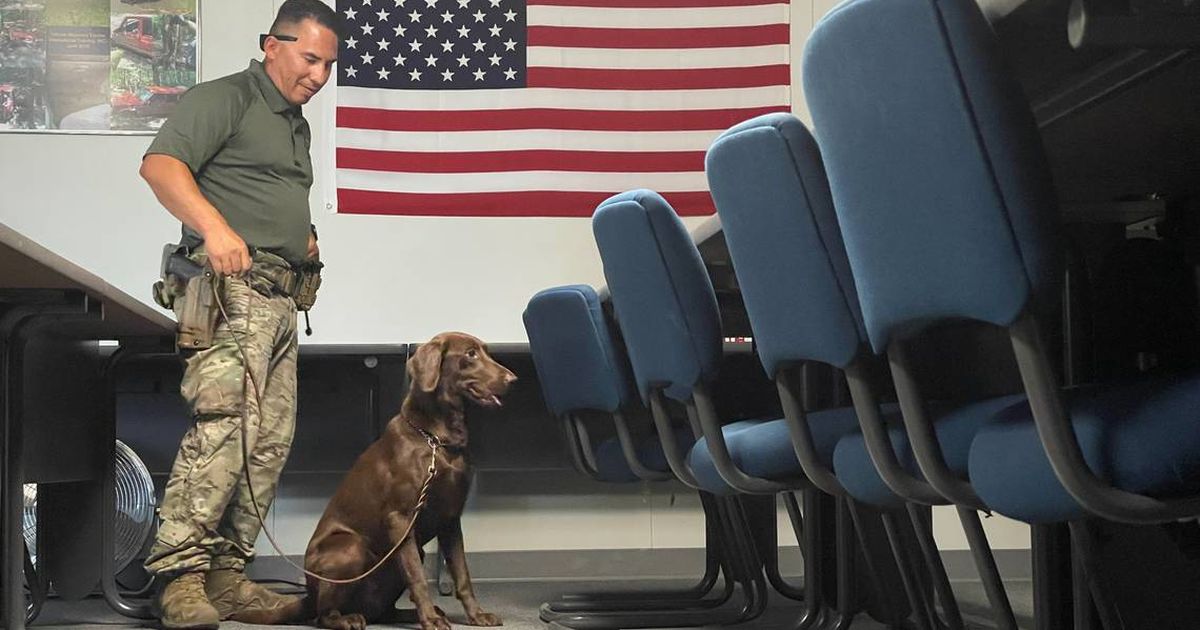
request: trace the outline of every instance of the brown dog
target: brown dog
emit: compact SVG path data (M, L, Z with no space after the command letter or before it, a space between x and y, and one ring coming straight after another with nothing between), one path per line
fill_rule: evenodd
M467 401L483 407L497 407L516 376L489 356L484 342L463 333L442 333L420 347L407 363L411 387L398 416L390 421L383 435L358 458L330 501L306 550L305 569L325 577L348 580L371 569L402 538L412 520L420 491L427 477L432 452L423 430L442 443L437 455L436 473L410 535L391 558L367 578L351 584L333 584L308 576L306 599L274 619L243 619L261 624L315 620L317 626L339 630L362 630L368 622L397 621L395 603L407 588L422 630L449 630L450 625L443 612L432 603L425 578L422 546L436 536L470 625L500 626L500 618L482 610L474 594L465 558L460 518L469 488L469 465L466 458L467 434L464 412Z

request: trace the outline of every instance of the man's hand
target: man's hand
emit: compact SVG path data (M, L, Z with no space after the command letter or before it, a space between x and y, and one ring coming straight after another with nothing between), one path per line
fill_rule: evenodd
M319 247L315 235L310 232L308 241L307 252L307 258L311 260L319 259Z
M205 252L215 273L222 275L239 275L251 269L251 260L246 243L228 225L222 224L203 234Z

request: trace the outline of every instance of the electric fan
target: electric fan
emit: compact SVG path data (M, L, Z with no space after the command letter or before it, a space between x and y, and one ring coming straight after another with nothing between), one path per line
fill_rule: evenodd
M114 550L116 571L120 572L131 562L145 544L154 524L156 501L153 483L149 471L134 451L121 441L116 440L115 489L116 513ZM37 484L24 484L24 499L23 526L25 542L32 559L36 565L37 546L36 542Z

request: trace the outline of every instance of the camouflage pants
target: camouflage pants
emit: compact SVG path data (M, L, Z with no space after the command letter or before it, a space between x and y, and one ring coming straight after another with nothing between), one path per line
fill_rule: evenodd
M275 295L268 297L251 288L244 280L232 279L224 282L223 300L230 323L221 318L212 348L184 353L186 367L180 390L192 410L193 424L183 438L168 481L160 509L161 525L145 566L149 572L170 574L220 568L241 568L253 557L254 545L261 529L243 472L242 426L243 405L246 405L248 448L253 489L262 514L266 515L291 446L295 423L297 336L295 304L290 297ZM261 410L255 398L252 381L244 379L243 358L229 328L238 336L248 357L250 371L261 392Z

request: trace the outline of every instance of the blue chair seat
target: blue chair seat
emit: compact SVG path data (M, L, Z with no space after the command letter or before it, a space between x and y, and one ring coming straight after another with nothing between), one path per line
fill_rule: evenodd
M1064 397L1078 441L1089 468L1103 481L1127 491L1165 499L1195 493L1200 487L1200 373L1179 377L1151 379L1119 387L1087 387L1064 391ZM1083 517L1088 514L1067 492L1053 472L1039 440L1028 403L1022 400L998 412L994 421L980 431L971 446L969 456L970 477L979 496L995 511L1029 523L1061 522Z
M595 447L595 454L598 480L615 483L628 483L640 481L628 464L618 438L614 437L603 441ZM660 439L655 435L644 440L635 447L640 461L646 468L658 472L669 472L670 470ZM677 428L675 432L677 440L685 451L690 448L694 440L690 429Z
M957 408L945 413L938 413L935 428L942 452L948 466L953 472L966 476L968 468L968 458L972 440L983 425L991 421L996 413L1024 399L1024 395L1011 395L986 400ZM903 506L904 501L889 488L880 476L871 459L862 434L856 431L844 437L837 443L833 456L833 465L836 474L849 494L857 500L877 507L896 508ZM884 420L889 426L888 434L900 465L911 474L923 479L902 422L898 405L883 405Z
M804 476L803 471L796 457L786 421L782 419L768 420L750 420L733 423L722 428L733 464L750 476L777 481ZM823 463L831 465L834 447L842 436L857 429L858 421L852 408L841 408L810 413L808 419L813 435L814 444ZM711 456L706 440L702 438L692 448L688 456L688 462L701 485L713 494L726 495L736 493L721 477Z

